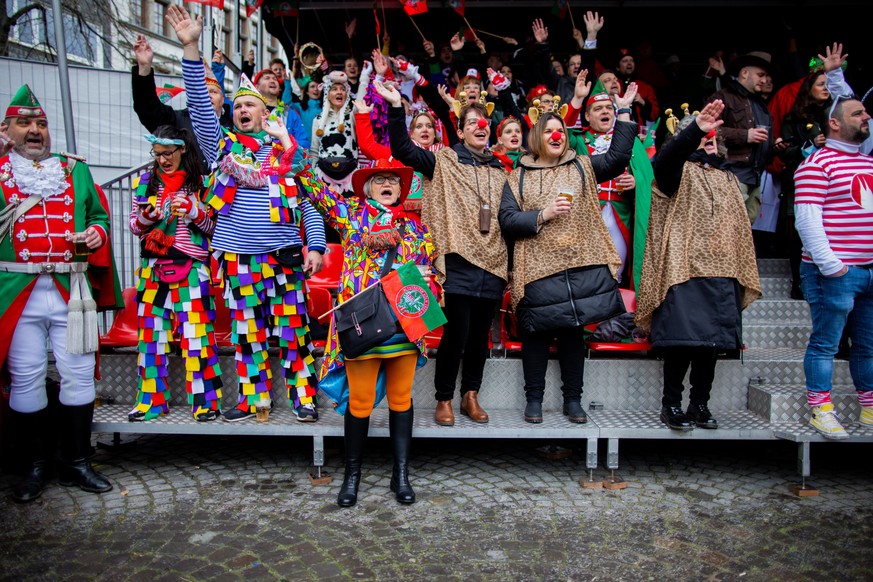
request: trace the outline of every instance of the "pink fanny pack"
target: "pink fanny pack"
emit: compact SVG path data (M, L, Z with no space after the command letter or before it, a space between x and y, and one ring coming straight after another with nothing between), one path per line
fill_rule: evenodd
M155 263L154 268L158 278L161 282L168 283L178 283L187 279L193 264L193 259L158 259Z

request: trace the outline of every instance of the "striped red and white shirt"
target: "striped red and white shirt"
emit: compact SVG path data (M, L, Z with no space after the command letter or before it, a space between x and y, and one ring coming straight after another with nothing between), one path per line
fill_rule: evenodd
M795 207L797 219L797 230L803 242L803 260L815 263L824 275L836 273L845 265L859 265L873 263L873 157L859 152L856 145L828 140L826 146L808 157L795 172Z

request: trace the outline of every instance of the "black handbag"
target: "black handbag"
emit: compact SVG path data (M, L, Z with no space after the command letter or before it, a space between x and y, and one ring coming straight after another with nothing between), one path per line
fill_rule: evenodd
M390 339L396 332L396 319L380 283L359 293L335 309L335 322L340 348L345 358L355 358ZM380 273L380 279L389 272L393 264L397 251L396 247L390 250Z
M284 247L273 251L273 254L279 264L285 267L291 268L300 266L304 264L303 247L300 245Z

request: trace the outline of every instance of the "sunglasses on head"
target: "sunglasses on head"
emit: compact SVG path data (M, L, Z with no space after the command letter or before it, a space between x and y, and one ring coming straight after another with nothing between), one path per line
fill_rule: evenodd
M834 112L837 106L840 102L857 99L852 93L848 95L840 95L835 97L829 111L828 115L828 119L834 118Z

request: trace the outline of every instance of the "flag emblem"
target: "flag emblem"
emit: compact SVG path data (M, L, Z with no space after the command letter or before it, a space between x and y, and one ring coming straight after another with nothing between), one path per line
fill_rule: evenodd
M400 289L395 298L395 303L397 308L405 317L414 318L420 318L427 310L429 302L428 296L420 286L414 285L407 285Z

